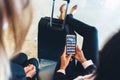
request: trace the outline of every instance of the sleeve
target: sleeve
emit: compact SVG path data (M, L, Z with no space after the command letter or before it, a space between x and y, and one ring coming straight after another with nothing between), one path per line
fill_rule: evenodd
M32 80L32 78L28 77L25 78L28 80Z
M56 73L53 80L67 80L65 75L63 74L65 73L57 72Z
M93 60L88 60L84 62L83 61L82 65L84 68L85 69L89 66L95 64L91 61Z
M66 74L65 71L66 70L60 69L56 72L60 72L64 74L65 75Z
M91 74L94 70L95 72L96 67L92 61L93 60L89 60L83 63L82 64L85 70L85 74Z

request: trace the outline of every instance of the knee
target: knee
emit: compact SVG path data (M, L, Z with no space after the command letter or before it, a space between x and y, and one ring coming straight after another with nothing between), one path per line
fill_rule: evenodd
M26 54L21 52L22 53L18 53L15 57L11 59L12 62L18 64L22 66L24 66L24 64L27 60L28 58Z
M18 56L25 59L26 61L28 59L27 55L25 53L21 52L16 56Z
M70 21L71 22L70 20L72 20L70 19L74 17L72 16L74 15L70 14L66 16L66 22L68 25Z
M29 61L32 61L38 63L38 60L35 58L30 58Z
M91 33L91 35L98 35L98 31L96 27L91 27L90 31Z
M92 27L91 30L93 33L97 33L98 31L96 27Z

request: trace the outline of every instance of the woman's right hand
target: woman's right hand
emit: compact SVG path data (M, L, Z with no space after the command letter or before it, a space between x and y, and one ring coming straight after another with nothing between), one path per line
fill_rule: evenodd
M82 50L79 49L78 44L76 47L76 54L74 56L78 61L82 63L86 61L87 61Z
M61 62L60 69L61 69L65 70L68 65L72 55L68 54L70 55L66 54L66 48L65 46L64 51L61 57Z

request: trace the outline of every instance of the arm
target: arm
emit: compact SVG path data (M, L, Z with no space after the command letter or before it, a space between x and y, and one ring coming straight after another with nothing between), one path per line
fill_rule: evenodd
M89 74L93 72L96 68L96 67L92 61L93 60L88 60L86 59L82 50L81 51L77 45L76 48L76 54L73 56L81 63L85 70L85 74Z
M66 52L66 48L65 46L64 51L61 57L61 62L59 70L58 69L56 73L55 71L54 79L52 80L67 80L66 77L65 73L66 75L65 71L68 65L71 58L71 55L67 55Z
M77 45L76 47L76 54L73 56L81 63L82 63L83 66L87 74L88 73L92 73L95 69L94 65L91 60L87 60L84 55L82 51L82 50L79 49ZM68 59L68 57L65 51L67 50L65 49L64 48L64 52L62 56L61 57L61 62L59 70L55 73L54 80L67 80L66 75L65 77L65 73L66 67L67 67L71 57L70 55Z
M83 64L82 62L82 66L83 66L85 70L85 74L89 74L93 73L94 70L95 72L96 67L92 61L93 60L89 60L85 61Z

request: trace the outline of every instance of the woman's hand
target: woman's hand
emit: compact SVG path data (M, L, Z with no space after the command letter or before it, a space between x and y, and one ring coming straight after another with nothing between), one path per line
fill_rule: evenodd
M72 55L68 54L66 54L66 48L65 46L64 51L61 57L61 64L60 69L61 69L65 70L68 65Z
M25 74L26 72L26 77L30 77L31 79L36 73L36 69L34 65L33 64L29 64L28 66L24 68Z
M34 68L34 65L33 64L29 64L25 67L24 68L25 73L27 73Z
M84 55L82 49L81 51L77 45L76 48L76 54L74 56L78 61L82 63L86 61L87 61Z

